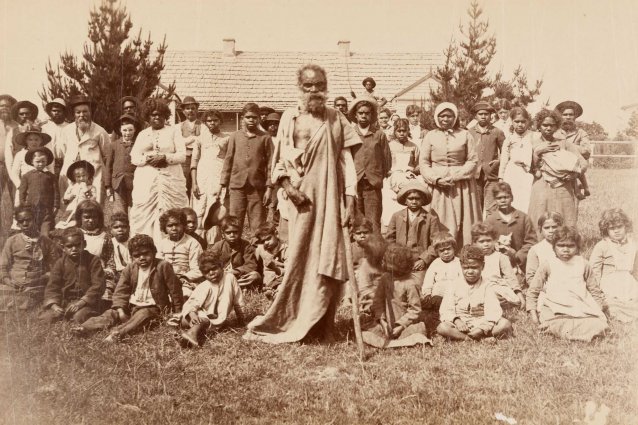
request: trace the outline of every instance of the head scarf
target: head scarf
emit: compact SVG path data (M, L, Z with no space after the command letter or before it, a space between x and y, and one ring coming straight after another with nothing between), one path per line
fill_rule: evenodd
M438 115L447 109L452 111L454 115L455 119L452 127L452 129L458 120L458 108L453 103L449 102L443 102L438 105L435 109L434 116L434 120L437 127L441 129L441 124L440 126Z

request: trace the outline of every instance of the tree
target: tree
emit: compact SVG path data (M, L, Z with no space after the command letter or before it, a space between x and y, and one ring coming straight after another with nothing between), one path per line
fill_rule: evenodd
M102 0L101 5L91 11L88 26L88 37L91 42L85 42L81 59L68 52L60 55L60 64L54 69L49 58L46 68L48 86L43 86L43 90L39 94L44 105L55 97L67 98L81 93L89 96L98 103L92 120L110 131L112 122L121 112L118 100L127 94L144 100L152 95L169 97L175 92L175 85L170 83L166 90L159 88L160 75L164 67L163 59L167 48L166 37L153 53L150 32L144 41L141 28L134 40L129 40L129 33L133 25L125 7L119 4L119 0Z
M467 12L469 19L466 25L459 25L462 41L457 43L452 39L443 53L444 59L444 65L437 68L435 75L440 82L440 86L435 90L431 90L430 107L431 111L440 102L447 101L456 104L460 110L471 111L474 104L481 99L491 100L495 98L505 98L521 106L525 106L533 101L539 95L543 80L537 80L531 89L526 74L520 65L514 70L512 78L507 81L499 71L492 79L488 72L488 66L496 53L496 37L488 33L490 21L482 19L483 11L479 5L478 0L472 0ZM488 96L483 96L487 90L493 92Z
M584 122L580 121L576 121L576 128L582 128L588 134L590 139L594 141L604 141L609 140L609 136L603 126L595 121L591 123Z
M631 139L638 139L638 110L634 110L631 115L629 119L627 128L623 132Z

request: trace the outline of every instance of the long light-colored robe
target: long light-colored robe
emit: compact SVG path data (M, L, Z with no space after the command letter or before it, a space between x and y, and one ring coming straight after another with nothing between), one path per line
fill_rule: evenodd
M324 123L311 138L304 150L295 148L293 137L296 119L299 115L299 109L289 109L282 114L273 160L272 182L289 175L292 183L310 199L310 206L297 208L288 201L289 234L288 263L283 279L273 303L264 316L258 316L249 324L245 339L276 343L294 342L303 339L313 326L322 319L341 292L341 283L348 279L342 223L345 216L345 194L354 193L354 165L349 148L362 142L343 115L330 108L326 108Z

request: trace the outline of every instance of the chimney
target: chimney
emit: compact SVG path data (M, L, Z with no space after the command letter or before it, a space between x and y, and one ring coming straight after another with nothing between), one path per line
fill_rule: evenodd
M341 40L339 41L338 42L338 47L342 55L348 57L351 55L350 50L350 41L348 40Z
M235 43L235 39L233 38L225 38L227 39L223 39L223 55L226 56L232 57L236 56Z

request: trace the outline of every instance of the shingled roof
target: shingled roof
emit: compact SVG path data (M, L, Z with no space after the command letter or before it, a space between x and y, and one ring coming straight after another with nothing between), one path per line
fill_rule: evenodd
M167 84L176 81L177 91L180 97L193 96L201 103L200 109L215 108L223 111L237 112L248 102L253 102L279 110L295 105L299 94L296 85L296 71L302 64L315 63L325 68L327 72L330 99L342 95L349 98L350 84L357 95L363 92L362 80L370 75L378 82L374 93L389 99L415 83L441 64L442 56L438 53L367 53L349 52L349 42L340 42L340 51L330 52L247 52L234 50L234 40L224 40L233 42L228 51L167 51L164 58L165 68L162 74L162 83Z

